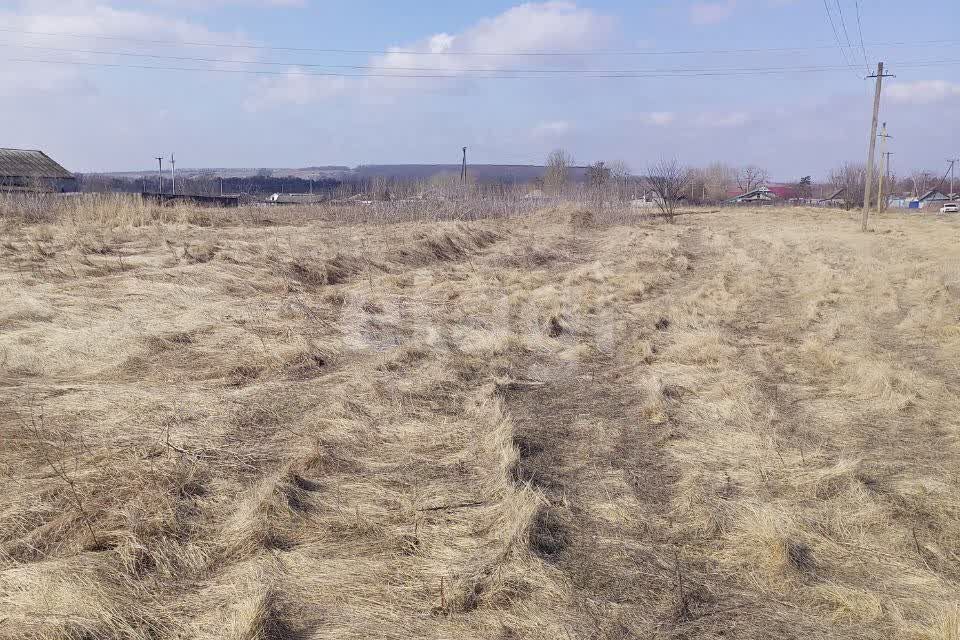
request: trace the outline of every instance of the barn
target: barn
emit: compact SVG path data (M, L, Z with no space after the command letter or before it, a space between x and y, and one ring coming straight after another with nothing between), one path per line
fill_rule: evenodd
M74 192L78 190L77 177L40 150L0 148L0 192L28 192L55 193Z

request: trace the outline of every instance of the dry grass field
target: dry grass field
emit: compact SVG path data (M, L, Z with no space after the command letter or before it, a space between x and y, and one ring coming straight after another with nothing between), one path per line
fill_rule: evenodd
M958 640L960 626L960 221L937 216L883 215L866 235L847 213L822 210L740 210L629 224L599 224L568 210L470 222L352 224L270 210L212 212L152 208L104 198L29 223L8 212L0 221L0 636L9 640L408 638L892 638Z

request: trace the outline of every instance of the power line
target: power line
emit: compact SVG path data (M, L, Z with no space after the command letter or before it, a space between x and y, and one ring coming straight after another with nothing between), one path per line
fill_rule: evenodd
M275 61L244 61L219 58L162 55L131 52L32 46L6 43L0 43L1 47L65 53L171 60L182 62L197 62L223 64L292 67L316 69L340 69L378 71L446 72L450 74L467 73L508 74L507 73L583 75L581 74L639 74L662 73L704 73L708 72L787 71L810 69L830 69L835 67L814 65L796 66L729 67L696 68L686 67L651 68L643 69L601 69L507 68L402 67L395 66L319 64L294 61L281 62ZM923 64L931 61L912 61ZM900 64L910 64L909 60Z
M861 15L859 0L855 0L856 13L858 30L861 50L863 55L865 66L869 67L868 57L863 38Z
M0 33L37 36L63 37L130 42L144 44L205 47L248 50L317 53L384 55L398 54L405 55L444 56L544 57L643 56L721 54L787 52L833 49L833 45L823 45L788 47L720 49L656 50L596 50L560 51L429 51L402 49L362 49L289 47L204 41L180 41L62 32L51 32L0 28ZM920 41L902 41L870 43L870 46L885 47L918 47L954 43L952 39ZM833 19L824 0L832 26ZM839 35L835 30L835 36L839 44Z
M228 69L164 66L55 60L44 60L20 58L7 58L6 61L17 63L60 65L118 69L132 69L187 72L218 73L247 75L364 78L433 79L457 79L464 80L487 79L494 80L531 79L562 79L566 76L552 75L501 75L497 74L465 76L453 74L359 74L328 72L299 72L295 70L279 71L248 69ZM684 73L624 73L582 74L577 77L593 79L695 78L706 77L774 75L779 74L829 72L850 70L847 66L820 67L771 69L751 71L715 71ZM960 64L960 60L943 60L901 65L905 67L923 67L953 65Z
M846 25L842 7L840 0L835 0L836 5L846 42L848 48L852 49L852 45Z
M855 48L850 38L845 19L843 9L841 4L841 0L835 0L836 5L845 39L850 53L851 60L855 60L856 58ZM868 75L870 72L869 65L865 58L865 63Z
M851 63L847 51L844 47L831 12L828 0L823 0L823 2L827 15L835 40L848 67L859 77L854 66Z

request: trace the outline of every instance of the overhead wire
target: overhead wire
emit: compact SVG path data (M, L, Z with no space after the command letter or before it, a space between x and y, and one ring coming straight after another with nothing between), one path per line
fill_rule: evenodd
M853 45L850 39L844 16L843 9L840 0L835 0L835 2L841 25L845 40L847 44L848 49L852 49Z
M828 0L823 0L823 2L827 15L836 43L840 50L845 62L852 71L859 77L855 67L850 61L847 51L842 42L835 22L832 14Z
M862 27L861 12L859 0L855 0L856 13L858 30L861 50L864 58L864 63L868 70L869 70L870 65L866 48L864 42Z
M421 67L412 67L388 65L357 65L323 64L295 61L284 61L238 60L234 59L186 56L176 56L125 51L113 51L56 47L46 47L0 42L0 47L62 53L171 60L179 62L196 62L220 64L274 66L316 69L340 69L374 71L433 72L447 72L451 74L466 73L511 73L576 75L585 74L611 74L615 73L630 74L707 72L728 71L788 71L815 67L819 65L786 66L693 68L689 67L672 67L637 69L546 68Z
M387 49L314 48L302 47L291 47L205 41L148 39L105 35L11 29L0 27L0 33L34 36L59 37L116 41L169 46L188 46L233 49L309 53L382 55L530 57L588 57L645 56L760 53L809 51L831 49L834 45L816 45L784 47L711 49L645 50L589 50L567 51L455 51L451 50L431 51L395 48ZM871 46L914 47L952 43L952 40L927 40L923 41L900 41L871 43ZM834 34L839 44L839 34L834 30ZM833 20L825 0L832 26Z
M556 79L565 77L557 75L505 75L497 73L466 76L454 73L440 74L407 74L308 72L293 70L280 71L252 69L232 69L126 64L69 60L47 60L23 58L5 58L9 62L31 64L68 65L101 68L216 73L267 76L302 76L313 77L427 79L455 79L464 80L487 79ZM846 71L848 66L832 66L794 67L741 70L686 71L642 73L632 72L584 73L576 76L582 78L611 79L620 78L677 78L772 75L780 74ZM901 68L951 65L960 64L960 60L936 60L901 64Z

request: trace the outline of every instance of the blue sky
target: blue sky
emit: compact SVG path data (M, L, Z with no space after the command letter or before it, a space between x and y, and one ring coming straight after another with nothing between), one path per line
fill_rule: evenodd
M808 174L823 176L837 163L862 160L867 145L872 85L867 81L857 22L858 4L869 63L884 59L897 77L887 82L882 118L890 123L895 171L942 167L946 158L960 155L960 11L955 0L903 2L886 0L774 0L477 2L340 0L0 0L0 146L44 148L74 171L150 168L154 156L176 151L181 166L283 167L328 164L456 162L465 144L474 163L539 163L552 148L565 147L578 161L623 160L638 171L659 157L676 157L686 164L759 164L784 181ZM779 67L842 67L848 62L854 67L799 73L677 76L676 70L769 69ZM585 78L586 71L642 71L649 77ZM447 76L442 78L331 77L317 73ZM844 23L853 47L838 48L825 5L845 45ZM148 70L131 65L214 69L210 71ZM316 49L344 49L386 53L321 52ZM516 55L549 51L560 56ZM270 74L231 73L256 69Z

